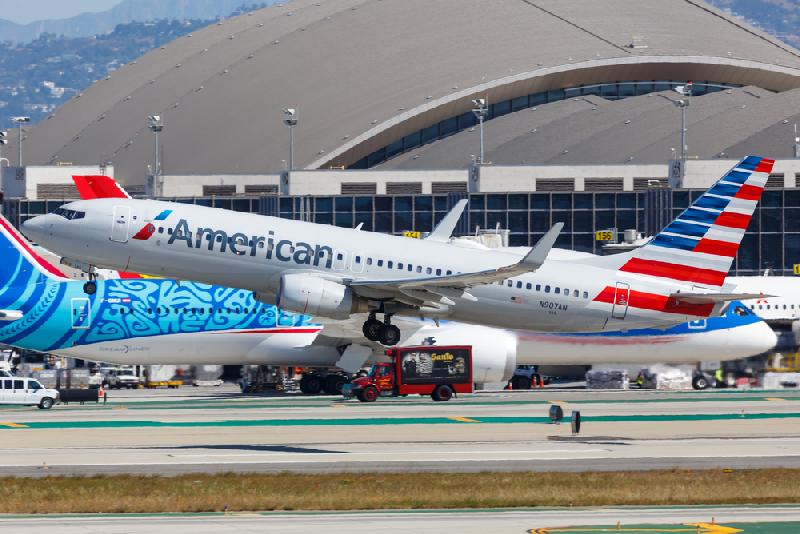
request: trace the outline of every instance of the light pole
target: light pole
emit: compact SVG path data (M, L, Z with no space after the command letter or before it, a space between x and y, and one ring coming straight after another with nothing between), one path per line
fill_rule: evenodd
M294 169L294 129L298 123L298 116L296 108L288 108L283 110L284 116L283 122L289 129L290 136L289 143L289 166L288 170L291 171Z
M10 167L10 163L7 158L3 158L2 155L2 147L3 147L8 144L8 132L6 131L0 131L0 165L2 165L2 161L4 161L5 160L8 164Z
M164 126L163 121L163 117L159 115L153 115L148 117L149 124L148 125L149 130L153 132L155 141L154 154L154 165L152 170L153 174L154 196L162 196L163 190L161 182L161 173L160 152L159 135L163 130Z
M18 166L21 167L23 166L23 159L22 161L23 153L22 147L23 141L23 123L29 123L32 119L28 116L17 116L19 117L14 117L10 120L17 124L19 133L18 140Z
M675 87L675 91L685 97L673 102L676 107L680 108L681 112L681 140L680 157L681 161L680 178L682 183L685 176L685 167L688 156L687 133L686 115L691 103L692 90L694 82L690 81L684 86Z
M485 160L484 129L484 122L485 118L488 114L488 110L487 99L484 98L472 99L473 107L472 111L473 113L479 121L480 143L480 151L478 163L482 165Z

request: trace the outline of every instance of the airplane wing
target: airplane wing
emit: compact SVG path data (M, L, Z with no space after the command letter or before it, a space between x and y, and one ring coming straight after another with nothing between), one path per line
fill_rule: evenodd
M766 295L762 293L679 293L672 293L670 297L682 302L693 304L718 304L732 301L758 299L774 297L773 295Z
M347 284L357 292L361 289L389 290L394 291L423 300L427 300L423 295L413 295L420 292L429 292L445 298L464 296L469 299L468 294L461 292L476 285L489 284L523 274L535 271L543 265L560 232L563 227L563 223L556 223L518 263L493 269L445 276L387 280L380 280L358 279L352 280Z

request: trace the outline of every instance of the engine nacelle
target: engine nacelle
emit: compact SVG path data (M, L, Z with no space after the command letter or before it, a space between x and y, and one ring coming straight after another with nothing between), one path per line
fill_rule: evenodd
M473 357L473 382L482 383L504 382L511 378L516 368L517 356L517 339L513 333L498 329L482 326L453 323L443 325L437 328L433 323L428 327L422 328L402 344L409 346L426 344L441 345L472 345Z
M317 315L335 319L347 319L354 310L354 299L352 290L343 284L308 274L287 274L282 276L276 302L277 306L284 310L311 315Z

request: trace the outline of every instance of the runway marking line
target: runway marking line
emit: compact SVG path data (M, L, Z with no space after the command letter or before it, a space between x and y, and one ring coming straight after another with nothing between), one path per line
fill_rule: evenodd
M449 419L456 421L468 423L480 423L481 421L475 419L464 417L449 417Z
M782 398L770 397L766 397L765 400L768 401L784 401L787 399Z
M11 422L0 422L0 426L12 428L30 428L27 426L22 424Z

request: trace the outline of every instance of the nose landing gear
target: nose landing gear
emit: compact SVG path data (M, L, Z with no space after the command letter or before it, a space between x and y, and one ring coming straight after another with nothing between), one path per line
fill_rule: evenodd
M94 295L97 290L96 273L93 268L87 274L89 280L83 285L83 290L85 294L90 295Z
M391 324L391 314L385 314L383 322L377 320L375 312L372 312L362 328L364 335L368 340L378 342L387 346L394 346L400 341L401 333L398 327Z

